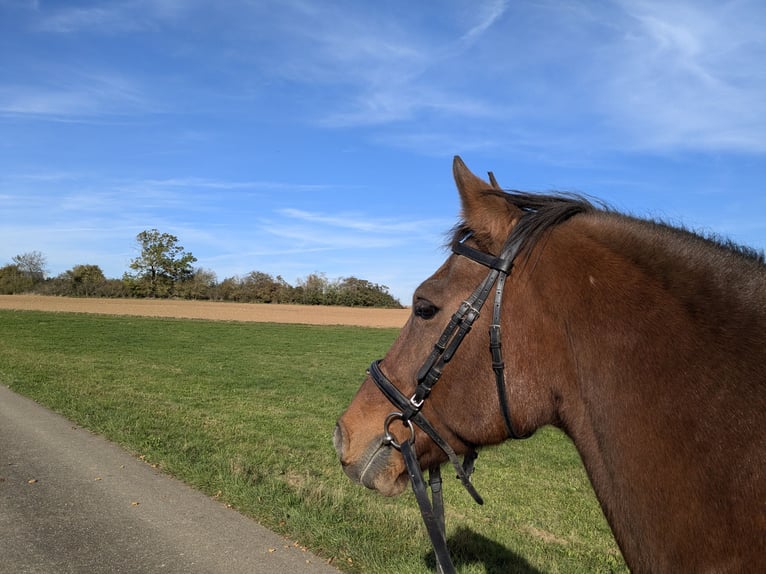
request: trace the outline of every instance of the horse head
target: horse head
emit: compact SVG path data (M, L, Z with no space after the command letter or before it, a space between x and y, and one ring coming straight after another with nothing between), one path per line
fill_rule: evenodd
M495 389L495 376L490 353L490 336L491 310L485 309L470 326L471 334L463 339L439 375L439 381L422 406L422 413L439 436L458 454L471 454L478 446L498 443L508 438L510 432L521 436L530 433L549 409L543 406L542 392L529 389ZM405 490L409 476L402 457L393 446L414 436L414 448L423 469L436 467L448 459L444 449L419 427L386 421L388 415L397 410L369 375L336 426L334 442L344 470L351 479L387 495L396 495ZM412 303L412 313L393 345L378 366L383 377L389 380L403 396L412 397L424 375L424 364L454 319L453 312L460 309L487 277L488 265L456 252L449 256L440 268L416 289ZM462 206L462 221L454 234L453 245L488 256L488 261L503 251L509 236L525 213L504 198L491 174L489 183L471 173L459 158L455 158L453 171ZM523 305L515 293L507 309ZM504 421L505 411L512 411L512 428ZM514 349L509 347L506 359L512 365ZM504 321L513 315L506 310ZM507 397L512 407L502 404ZM515 291L515 285L505 287Z

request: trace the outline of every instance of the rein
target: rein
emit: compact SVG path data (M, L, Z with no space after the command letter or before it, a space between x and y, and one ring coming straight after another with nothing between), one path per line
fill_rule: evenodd
M419 507L434 550L439 571L445 574L451 574L455 572L447 547L440 467L429 468L430 500L414 447L415 433L413 423L423 430L446 454L462 484L478 504L483 504L483 500L474 487L470 479L478 452L473 448L466 454L462 463L453 449L438 433L421 411L424 403L441 376L444 367L452 358L479 315L491 292L495 288L492 321L489 329L492 364L500 406L508 438L528 438L516 434L513 428L505 386L504 364L502 354L500 318L505 281L525 240L525 234L512 232L498 257L465 245L470 234L452 246L453 253L467 258L489 268L488 275L462 304L454 314L416 375L417 382L414 394L408 399L380 370L380 360L373 361L368 371L373 381L388 399L399 410L388 414L384 424L384 443L393 447L402 453ZM411 431L408 439L398 444L388 428L394 420L399 420ZM518 223L514 230L524 229Z

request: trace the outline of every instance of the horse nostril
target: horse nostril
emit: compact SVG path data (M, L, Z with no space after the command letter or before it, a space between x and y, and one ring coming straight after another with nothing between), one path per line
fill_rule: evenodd
M333 434L333 443L338 457L342 459L343 445L343 433L341 428L340 423L336 423L336 425Z

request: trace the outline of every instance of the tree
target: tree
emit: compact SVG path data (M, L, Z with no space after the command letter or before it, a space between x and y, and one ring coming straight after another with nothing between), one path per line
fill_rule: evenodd
M299 279L297 282L296 293L298 297L297 301L303 304L320 305L326 303L326 295L329 285L329 281L324 273L313 273L308 275L305 279Z
M211 270L207 270L202 268L198 268L193 271L191 276L178 283L175 290L176 295L185 299L213 299L216 295L217 275Z
M25 275L35 283L42 282L45 278L47 271L47 262L45 257L40 251L34 251L17 255L12 258L13 262L21 273Z
M258 271L251 271L241 282L241 295L246 301L261 303L272 303L278 301L278 294L280 287L279 283L270 275L266 273Z
M0 294L15 294L27 292L32 290L34 283L31 278L19 269L18 265L14 264L10 264L0 268Z
M390 308L402 308L401 303L390 294L386 286L373 283L369 281L353 277L341 278L336 285L338 293L338 300L336 304L351 306L377 307Z
M217 287L217 297L224 301L234 301L239 300L240 282L237 277L227 277Z
M46 280L35 287L35 292L44 295L71 296L102 296L102 290L107 281L101 268L97 265L77 265L55 277Z
M106 282L106 278L100 267L97 265L84 264L86 265L75 265L72 269L65 272L64 276L70 284L71 294L78 296L93 296Z
M190 253L185 253L183 247L178 244L178 237L153 229L143 231L136 236L141 252L140 256L131 261L130 266L136 273L132 275L128 274L128 278L134 281L138 291L151 297L171 295L176 283L192 276L193 272L192 264L198 260Z
M46 258L40 251L33 251L14 256L11 263L0 268L0 293L7 294L13 294L33 291L34 288L45 280L46 272Z

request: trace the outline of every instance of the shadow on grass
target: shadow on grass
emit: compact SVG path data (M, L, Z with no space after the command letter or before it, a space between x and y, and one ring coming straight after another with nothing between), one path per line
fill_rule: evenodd
M532 566L522 557L498 543L465 527L461 527L448 539L448 545L455 567L476 563L483 564L487 574L544 574L542 571ZM430 569L436 571L436 562L433 550L425 556L425 562Z

